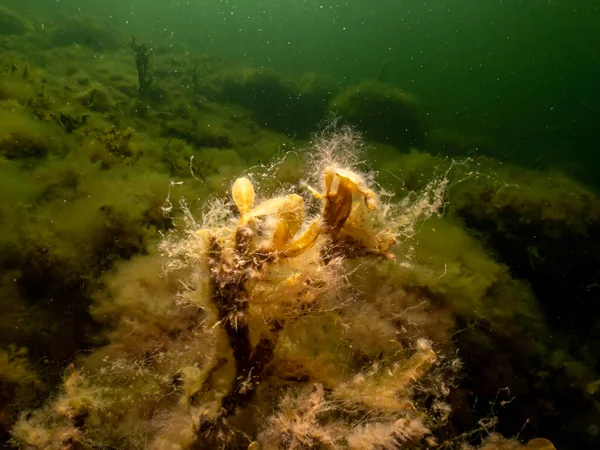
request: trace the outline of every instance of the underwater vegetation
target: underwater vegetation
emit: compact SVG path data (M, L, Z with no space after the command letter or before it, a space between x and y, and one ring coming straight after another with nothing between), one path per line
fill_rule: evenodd
M376 80L348 86L315 73L288 77L267 68L254 68L175 46L161 46L144 36L127 39L101 23L78 17L34 27L6 9L0 9L0 21L15 22L0 39L0 333L0 438L17 449L144 448L356 449L407 448L554 449L583 448L596 442L587 429L598 421L598 320L590 313L583 320L576 311L593 309L597 286L600 201L595 192L561 174L528 170L479 155L503 153L486 136L462 136L443 129L430 130L420 101L399 88ZM583 346L573 327L588 339Z
M462 367L449 339L453 320L426 292L411 282L414 268L393 262L404 250L395 244L412 238L412 225L397 219L396 214L408 214L417 219L432 215L439 206L441 191L433 192L430 201L413 203L410 209L394 207L372 189L370 177L357 171L356 139L349 131L318 140L310 163L316 176L307 178L306 200L292 190L265 198L248 177L238 178L231 187L232 204L221 198L209 204L197 222L189 211L185 227L161 242L162 256L138 257L120 266L107 282L107 290L93 299L92 314L98 321L112 324L105 345L74 361L57 396L39 410L23 414L12 430L13 440L19 447L46 448L307 448L415 448L453 445L443 434L452 410L447 398ZM493 437L481 448L520 448L519 444ZM547 440L537 439L524 448L554 448ZM373 277L386 282L374 288ZM310 210L316 211L306 220L304 216Z

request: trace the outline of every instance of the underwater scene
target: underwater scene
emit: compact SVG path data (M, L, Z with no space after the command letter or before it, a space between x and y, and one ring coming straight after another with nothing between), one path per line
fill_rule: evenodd
M0 448L35 450L214 450L383 450L406 449L507 450L583 450L600 448L600 4L594 1L455 0L1 0L0 11Z

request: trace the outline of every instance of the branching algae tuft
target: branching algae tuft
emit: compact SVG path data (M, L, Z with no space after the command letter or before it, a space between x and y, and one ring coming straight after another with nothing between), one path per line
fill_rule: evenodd
M432 339L446 333L452 321L410 312L420 297L394 288L370 288L373 277L401 279L402 265L395 262L406 225L398 214L421 219L436 210L431 203L413 202L425 212L405 211L408 204L388 205L368 175L359 173L353 154L357 142L344 133L317 142L318 154L312 164L316 178L272 198L264 198L248 176L236 179L230 192L233 202L214 200L198 225L188 212L185 234L168 236L160 246L162 254L135 258L105 278L106 289L97 296L92 312L96 319L109 325L105 344L76 362L66 373L63 390L40 410L23 413L12 432L14 444L26 449L82 449L101 448L140 449L378 449L459 447L460 440L446 439L439 430L446 426L452 409L447 400L459 362L450 350Z

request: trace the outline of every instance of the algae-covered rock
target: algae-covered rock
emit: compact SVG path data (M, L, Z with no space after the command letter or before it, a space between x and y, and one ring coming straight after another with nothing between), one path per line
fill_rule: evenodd
M382 82L369 81L353 86L339 94L330 102L330 108L359 130L369 140L388 144L403 149L414 147L419 147L423 144L425 136L416 101L413 97L400 89Z
M491 160L481 159L481 168L495 175L478 177L455 187L453 209L470 222L481 222L494 223L495 228L504 234L511 228L534 227L539 238L558 240L570 235L589 237L589 233L600 221L600 198L590 189L559 172L542 172L522 169L514 166L500 165Z
M33 26L25 19L21 17L12 11L4 7L0 7L0 35L22 35L27 33L33 30Z
M335 92L335 84L326 78L313 75L309 75L297 82L283 77L275 71L261 69L245 69L234 71L226 71L216 76L215 84L218 88L218 98L244 107L252 112L258 125L273 130L297 135L306 136L315 130L326 114L328 101Z
M292 89L291 85L285 83L277 72L269 70L251 69L234 71L228 71L220 74L217 83L220 88L221 97L226 100L245 107L255 112L258 118L265 119L276 116L275 111L285 106L289 107L290 100L292 96Z
M479 176L457 185L450 197L450 212L458 216L469 228L478 232L486 242L510 268L515 276L528 280L547 314L553 326L565 333L563 345L568 346L577 358L589 362L588 367L598 367L600 347L600 323L596 315L584 312L596 310L598 297L598 268L600 264L600 198L591 190L559 173L545 173L513 167L497 165L487 162L487 166L494 169L494 177ZM584 384L592 380L580 376L583 371L577 370L570 374ZM579 344L584 335L588 343L585 347Z

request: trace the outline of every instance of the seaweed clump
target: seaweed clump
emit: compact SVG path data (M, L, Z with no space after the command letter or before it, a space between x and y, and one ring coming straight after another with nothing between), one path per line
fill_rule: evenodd
M143 96L151 85L153 78L150 73L150 49L144 44L138 44L133 37L130 46L135 55L135 59L138 77L138 91L140 96Z
M393 265L395 240L400 233L395 210L374 188L370 177L357 171L354 137L336 135L316 142L320 152L313 165L320 187L306 190L306 199L294 192L284 192L262 200L249 177L238 178L231 189L236 215L227 201L214 201L199 224L190 216L183 236L173 236L161 245L163 256L138 257L122 265L119 271L105 276L106 290L97 295L91 314L108 325L104 344L67 370L61 392L41 409L23 414L13 429L13 442L22 448L52 449L77 448L244 448L261 449L329 448L333 449L402 448L436 443L435 430L447 422L449 407L445 402L452 376L442 350L436 350L426 327L427 317L410 317L425 330L405 334L399 342L392 321L369 319L374 307L355 273L371 266ZM371 325L382 331L359 343L358 336L369 336ZM410 304L398 302L399 318Z
M65 372L62 390L41 409L23 413L12 430L14 444L21 448L43 449L112 448L185 449L246 448L254 450L317 448L338 449L456 447L462 438L447 438L451 408L448 398L461 365L449 338L454 321L426 298L426 291L407 284L405 290L397 285L406 269L395 261L408 250L403 246L412 229L406 218L414 223L433 214L439 205L436 200L391 205L368 173L360 173L356 150L359 143L350 131L315 139L316 153L307 170L316 174L290 190L263 197L260 186L248 176L236 179L231 188L232 202L216 198L198 221L185 209L185 228L168 236L160 245L161 255L137 256L103 277L106 288L96 295L91 311L94 318L107 326L94 351L78 360ZM421 307L432 314L415 312Z

